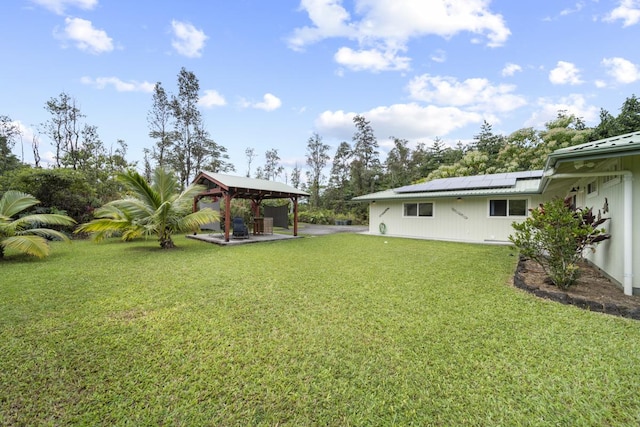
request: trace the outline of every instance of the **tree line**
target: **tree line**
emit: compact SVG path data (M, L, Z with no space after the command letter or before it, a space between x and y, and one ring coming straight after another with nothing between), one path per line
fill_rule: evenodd
M601 109L599 125L587 127L581 118L560 110L556 118L546 123L543 129L523 128L506 135L495 133L490 123L484 122L470 144L446 145L439 137L429 144L422 142L411 144L407 139L391 136L393 144L385 159L381 160L379 143L370 122L362 114L353 117L354 131L351 141L341 141L332 153L320 134L315 133L306 141L306 164L296 166L288 172L281 164L278 149L265 150L264 164L254 167L258 156L254 148L248 147L245 151L247 165L246 176L271 180L282 180L295 187L310 192L311 198L301 208L313 221L315 211L323 218L345 216L358 220L366 221L367 207L350 201L356 196L428 180L447 177L541 169L549 153L560 148L640 130L640 100L634 94L624 101L617 116ZM9 116L0 115L0 194L11 189L33 194L49 210L65 212L80 223L89 220L94 209L121 196L123 189L114 176L138 167L145 171L141 174L150 181L154 170L160 168L173 171L182 189L186 188L200 170L228 173L235 172L235 166L230 163L226 148L214 141L207 129L198 106L199 81L193 72L182 68L177 75L177 93L168 92L160 81L154 87L147 123L153 145L143 150L143 165L127 161L127 145L123 139L108 147L100 138L97 127L87 122L74 97L64 92L46 102L44 107L51 117L38 126L31 145L34 161L33 166L23 164L11 151L22 133ZM39 148L39 135L44 135L52 141L54 158L50 168L43 168Z

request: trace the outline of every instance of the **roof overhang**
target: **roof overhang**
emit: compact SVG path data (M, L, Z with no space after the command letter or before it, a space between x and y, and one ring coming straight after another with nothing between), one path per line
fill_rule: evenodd
M201 171L192 182L206 186L206 190L199 194L203 198L208 196L217 197L228 194L235 198L254 199L273 199L299 197L308 197L310 194L296 188L280 182L216 173Z

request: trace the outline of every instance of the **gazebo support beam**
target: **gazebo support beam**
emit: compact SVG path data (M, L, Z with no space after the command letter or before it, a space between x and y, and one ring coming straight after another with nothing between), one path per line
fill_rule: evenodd
M224 192L225 208L225 232L224 234L225 242L229 242L230 238L229 232L231 227L231 200L232 198L230 192Z
M292 199L294 206L294 226L293 235L297 237L298 231L298 198L296 197L292 197Z

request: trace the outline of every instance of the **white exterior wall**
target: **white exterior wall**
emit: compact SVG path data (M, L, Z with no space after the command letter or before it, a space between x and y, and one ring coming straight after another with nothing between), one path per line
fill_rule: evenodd
M624 228L624 178L621 177L612 183L605 183L601 176L598 180L598 193L591 195L584 195L584 206L593 207L594 214L603 209L606 197L610 211L602 216L611 218L602 226L611 234L612 238L597 245L595 253L590 253L586 256L590 261L604 271L609 276L620 284L624 284L624 240L628 233ZM640 215L640 181L636 177L640 177L640 156L621 158L621 169L633 172L634 179L632 180L633 204L633 228L632 235L628 236L632 239L634 272L633 273L632 284L634 288L634 294L640 293ZM583 180L585 186L589 180Z
M386 227L386 234L390 236L483 243L509 243L508 238L513 232L512 223L521 221L526 217L489 217L489 199L527 199L528 207L537 206L541 200L540 195L465 197L460 200L452 198L418 199L398 201L392 200L381 200L370 204L369 232L373 234L381 234L379 228L380 223L384 223ZM434 204L434 217L404 217L403 203L414 203L430 202Z

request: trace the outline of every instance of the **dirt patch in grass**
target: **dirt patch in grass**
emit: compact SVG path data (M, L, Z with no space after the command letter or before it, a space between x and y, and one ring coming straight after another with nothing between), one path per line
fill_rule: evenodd
M514 278L514 285L537 296L553 300L565 304L572 304L584 309L640 320L640 296L630 296L624 295L623 290L606 277L595 267L587 263L580 264L580 275L576 284L565 290L559 288L549 282L547 277L540 265L529 259L521 258L518 264Z

